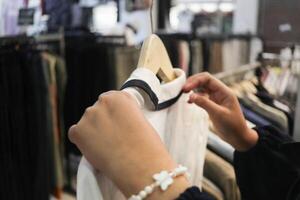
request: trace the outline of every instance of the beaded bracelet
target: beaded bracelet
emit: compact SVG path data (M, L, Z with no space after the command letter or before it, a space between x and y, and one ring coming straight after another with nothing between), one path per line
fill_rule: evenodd
M146 187L136 195L132 195L129 199L130 200L142 200L144 199L151 194L156 187L161 187L159 188L163 191L166 191L170 185L172 185L174 181L174 178L183 175L187 173L187 168L181 165L180 165L172 171L170 172L164 170L157 174L155 174L153 175L154 183Z

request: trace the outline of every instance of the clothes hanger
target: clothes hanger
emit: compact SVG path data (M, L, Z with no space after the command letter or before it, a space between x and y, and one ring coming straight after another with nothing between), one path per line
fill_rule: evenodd
M165 82L169 82L175 79L176 77L169 57L166 49L163 43L160 38L156 35L155 34L151 34L144 42L141 51L138 63L138 68L146 68L150 70Z
M171 62L166 49L163 43L160 38L156 35L152 34L144 41L141 51L138 63L138 68L146 68L150 70L159 77L162 81L166 82L170 82L176 78ZM153 30L152 13L153 1L151 1L150 13L151 29L152 32L153 33Z

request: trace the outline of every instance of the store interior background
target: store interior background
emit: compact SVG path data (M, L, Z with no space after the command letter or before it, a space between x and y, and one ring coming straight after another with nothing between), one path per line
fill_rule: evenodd
M273 65L290 66L292 61L297 61L295 69L299 74L300 46L300 24L299 19L300 1L294 0L155 0L153 4L151 21L149 9L137 0L0 0L0 58L2 65L20 65L12 62L19 62L23 64L34 65L38 59L33 60L27 55L29 51L41 51L55 55L56 62L65 66L64 70L58 73L65 78L61 82L57 79L55 83L58 100L54 104L57 116L51 119L57 122L56 127L57 134L54 138L54 148L58 150L52 154L45 154L33 155L25 161L21 159L17 160L11 171L15 171L21 166L28 167L32 176L39 170L40 175L52 165L60 166L61 172L58 177L63 176L62 180L49 195L54 199L63 199L74 198L76 185L76 174L81 155L77 148L68 141L67 134L68 127L77 122L87 106L91 105L100 93L114 89L118 89L136 67L142 42L152 33L156 33L163 41L169 53L173 65L180 67L189 75L204 71L208 71L214 74L224 72L230 73L245 65L261 62ZM14 149L9 154L13 157L27 152L48 152L44 149L49 144L41 138L48 136L41 131L34 134L39 135L30 141L32 145L39 143L35 149L28 149L28 144L9 143L4 136L0 140L0 144L7 147L4 152ZM295 122L300 121L300 98L294 98L296 113ZM23 191L16 178L16 183L11 178L6 187L13 187L17 191ZM43 118L37 116L31 120L38 120L25 124L44 123ZM300 124L296 122L292 132L300 133ZM10 132L22 134L22 130L10 126ZM36 169L30 168L31 164L23 165L26 161L40 163L35 165ZM16 108L24 109L24 105L15 100ZM26 78L14 77L19 80L25 79L15 84L26 84ZM16 114L11 120L21 120L20 114ZM300 142L300 134L294 134L294 138ZM21 195L30 195L30 190L36 190L29 187L28 191ZM38 82L31 82L30 88L36 86ZM29 185L24 177L22 185ZM25 16L20 15L21 11L28 12ZM7 158L2 157L0 163L5 162ZM7 96L18 98L14 93ZM39 187L39 182L34 182L35 186ZM34 160L40 156L43 160ZM53 86L51 80L48 86ZM42 124L39 130L44 130ZM48 155L52 156L49 162ZM33 15L28 14L32 10ZM5 104L1 109L5 110ZM64 196L67 192L69 197ZM25 100L30 103L30 99Z

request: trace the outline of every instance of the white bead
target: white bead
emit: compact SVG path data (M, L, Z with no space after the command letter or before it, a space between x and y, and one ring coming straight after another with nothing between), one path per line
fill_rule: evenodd
M146 188L144 189L147 194L151 194L153 192L153 188L149 186L146 186L148 187L144 187Z
M148 194L144 191L140 191L139 195L143 200L147 195Z
M129 200L142 200L142 198L138 196L134 195L130 197Z
M159 173L153 175L153 179L156 181L154 183L145 187L144 190L141 191L137 194L139 195L133 195L128 199L131 200L142 200L144 199L153 192L154 188L159 187L162 191L166 191L170 185L172 185L174 181L174 177L175 178L178 176L186 174L186 176L188 176L187 169L186 167L180 165L172 171L170 172L166 171L162 171Z

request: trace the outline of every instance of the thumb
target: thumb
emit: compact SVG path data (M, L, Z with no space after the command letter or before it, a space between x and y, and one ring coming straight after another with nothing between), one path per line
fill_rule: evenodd
M222 112L223 108L211 100L206 96L200 94L192 93L189 100L190 103L194 103L199 106L206 110L211 117L211 115L220 114Z

